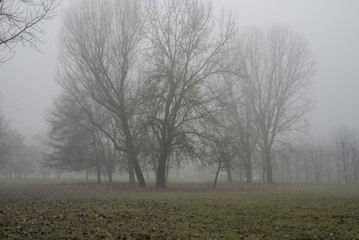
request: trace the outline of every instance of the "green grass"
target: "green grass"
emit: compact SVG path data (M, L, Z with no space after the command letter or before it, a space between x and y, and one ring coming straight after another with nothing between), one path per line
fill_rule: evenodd
M325 239L359 239L359 185L304 185L278 186L274 187L241 185L222 186L222 189L214 190L199 187L174 185L164 190L131 188L121 184L111 188L104 186L77 184L51 184L8 182L0 182L0 239L161 239Z

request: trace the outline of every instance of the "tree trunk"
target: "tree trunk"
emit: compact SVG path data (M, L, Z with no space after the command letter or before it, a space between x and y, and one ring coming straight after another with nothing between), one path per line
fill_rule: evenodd
M264 151L263 149L262 162L262 169L261 174L262 172L261 179L263 183L266 182L266 160Z
M282 182L283 184L285 180L284 179L284 157L282 157Z
M331 168L329 167L327 167L327 182L330 183L331 183Z
M341 181L341 177L340 168L340 164L337 159L336 163L337 169L337 174L338 178L337 181L340 185Z
M348 183L347 169L347 165L345 156L343 156L343 165L344 171L345 183Z
M353 155L353 159L354 175L354 183L357 183L358 181L358 174L357 172L358 168L357 163L358 165L357 160L357 153L358 152L354 151Z
M222 161L220 161L218 167L217 172L216 170L215 180L214 180L212 188L215 189L216 187L218 177L221 167Z
M252 183L252 164L251 157L252 159L250 151L247 150L246 152L245 161L245 166L246 182L248 183Z
M170 166L170 162L169 158L166 162L166 172L165 177L166 175L165 179L166 177L166 182L168 182L169 170Z
M121 119L123 128L123 131L126 139L126 143L128 151L128 157L132 164L134 170L136 174L139 186L142 187L146 187L146 186L142 171L138 161L136 151L133 142L132 136L128 126L127 119Z
M101 174L100 163L98 147L96 140L96 135L94 131L93 132L94 149L95 151L95 160L97 175L97 183L100 184L101 184Z
M320 171L318 164L318 159L316 159L315 166L314 168L315 172L316 183L319 183L320 175L319 171Z
M226 167L227 177L227 181L228 183L232 183L233 179L232 181L232 171L231 171L232 169L230 163L227 162Z
M159 163L158 165L157 172L156 187L159 188L165 188L166 186L166 173L165 175L166 169L166 165L167 155L166 153L162 153L159 159Z
M136 184L134 171L133 166L129 158L128 159L128 168L129 180L129 184Z
M97 183L100 184L101 184L101 173L100 166L98 163L96 167L97 173Z
M272 168L271 157L271 153L270 149L266 149L265 152L265 170L267 177L267 183L273 183Z
M247 163L246 166L246 182L248 183L252 183L252 168L251 164Z

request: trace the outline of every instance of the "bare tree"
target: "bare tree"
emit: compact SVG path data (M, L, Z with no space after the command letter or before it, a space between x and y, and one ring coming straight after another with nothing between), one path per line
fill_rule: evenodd
M331 183L332 181L333 166L334 156L335 156L334 152L335 150L329 144L325 143L324 146L324 156L323 167L324 173L326 180L327 183Z
M242 62L245 66L245 71L242 77L243 93L247 95L256 120L256 126L259 136L259 144L263 152L264 167L268 183L273 182L272 165L272 148L275 143L281 141L281 137L288 131L301 129L307 125L305 117L306 113L311 110L313 105L310 96L311 78L315 71L316 60L312 57L308 44L301 36L290 31L288 28L280 26L274 26L265 31L257 28L245 31L239 36L239 55L243 57Z
M138 159L138 153L135 147L134 131L137 127L130 123L136 123L137 91L137 82L139 75L135 70L136 54L138 44L141 39L141 6L140 1L131 0L111 1L100 0L102 1L81 1L71 10L67 12L61 37L60 56L61 69L59 78L61 85L79 99L91 99L108 110L113 115L120 127L124 139L126 151L130 163L134 169L140 186L145 188L145 183Z
M298 183L300 182L300 175L301 177L300 173L301 173L300 171L302 167L302 164L300 156L298 153L298 152L297 150L293 156L294 158L293 159L295 174L295 182Z
M340 173L342 169L344 176L345 183L349 183L349 171L350 151L350 142L351 138L349 130L343 127L341 128L337 128L335 131L335 137L334 135L335 141L334 139L337 152L338 159L340 163L340 164L337 165L338 169L338 173ZM340 174L338 174L338 178L340 178Z
M313 172L314 170L315 182L318 183L322 180L321 179L322 172L324 157L324 147L320 145L312 144L311 146L310 153L312 162Z
M243 90L241 89L241 85L239 81L233 80L225 80L223 87L223 93L221 94L220 101L225 109L224 114L229 117L227 119L230 128L236 140L237 146L237 154L241 160L243 165L247 183L252 183L252 172L253 164L252 160L254 151L256 150L258 135L255 128L254 114L251 108L252 107L246 94L242 94Z
M4 174L9 178L15 178L17 179L25 177L33 170L33 164L31 161L29 150L28 146L25 143L25 138L20 134L16 131L10 129L6 138L7 150L4 156L6 160L5 161L5 168L1 169Z
M158 162L156 187L165 187L166 164L176 145L181 145L191 148L189 139L198 134L198 121L206 116L212 107L211 103L214 101L213 94L208 88L208 80L215 76L219 77L223 73L229 70L227 65L223 63L227 45L234 35L234 20L232 16L227 16L223 14L217 22L214 16L211 3L199 1L187 0L182 1L170 0L160 1L146 0L147 20L144 25L146 66L147 73L145 100L148 104L147 113L151 131L155 137Z
M298 183L300 180L302 176L302 182L306 182L306 183L310 182L310 179L312 175L312 168L313 170L311 159L311 146L309 142L307 141L302 141L295 145L296 154L295 155L294 161L295 173L297 181Z
M355 183L358 183L359 177L359 136L358 132L354 132L352 135L351 143L350 145L352 160L352 164L353 178Z
M5 160L4 155L7 149L7 145L6 140L8 133L9 129L8 128L8 124L3 115L0 115L0 166L1 166L5 164Z
M117 161L117 155L118 155L113 143L110 139L105 136L101 136L96 130L94 138L96 142L97 151L100 158L100 161L104 167L105 173L106 173L108 177L108 181L110 185L113 183L113 175Z
M41 24L55 15L55 10L61 1L59 0L0 0L0 52L8 51L8 54L3 54L0 58L0 63L8 60L14 55L14 47L19 43L33 47L36 47L41 41L39 36L43 31Z
M45 166L55 169L61 169L71 171L77 171L93 169L96 170L99 184L101 181L101 174L100 155L98 149L98 140L94 128L88 120L86 114L75 100L70 96L62 93L54 102L53 106L48 113L47 119L50 126L49 136L47 146L52 150L47 152L46 161Z
M231 182L231 170L227 170L232 167L225 165L231 164L234 157L236 153L235 149L235 144L233 135L227 125L223 123L225 116L224 111L219 111L214 115L216 115L215 119L204 119L201 122L203 127L206 134L199 136L199 142L196 149L196 158L200 161L202 166L206 167L207 169L215 174L215 178L211 188L216 188L217 183L219 174L224 168L227 172L228 182Z

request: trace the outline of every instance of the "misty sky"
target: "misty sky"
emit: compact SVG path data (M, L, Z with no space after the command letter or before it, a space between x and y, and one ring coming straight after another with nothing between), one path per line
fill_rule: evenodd
M318 62L317 72L313 80L316 82L314 94L317 102L315 111L308 116L311 123L310 132L314 137L323 139L332 135L333 129L339 126L346 126L354 130L359 130L359 11L359 1L355 0L268 0L248 0L244 1L238 0L213 0L214 5L217 9L222 7L231 9L237 15L239 27L244 27L256 25L267 26L274 24L288 25L292 30L301 34L307 39ZM47 33L42 38L46 43L38 47L40 52L30 48L25 48L20 45L15 49L16 55L8 62L0 65L0 112L5 115L7 119L11 121L11 127L28 137L34 134L44 133L46 129L45 113L52 103L51 99L57 95L60 89L54 79L56 66L58 37L61 26L61 13L56 17L43 25Z

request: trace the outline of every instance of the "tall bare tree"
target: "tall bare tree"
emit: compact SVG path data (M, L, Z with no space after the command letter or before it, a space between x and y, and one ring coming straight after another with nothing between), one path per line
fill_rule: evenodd
M351 143L350 146L352 159L352 163L353 177L355 183L357 183L359 179L359 134L358 132L354 132L352 135Z
M237 154L240 159L242 164L244 168L244 172L246 176L246 182L252 182L252 172L253 164L252 160L255 149L256 150L258 135L255 128L255 123L254 114L251 108L252 107L246 94L242 94L243 90L241 87L240 81L236 81L237 77L233 79L224 81L223 88L223 92L221 95L221 102L224 108L224 113L227 117L227 123L232 132L232 133L236 140L237 148Z
M316 60L312 57L308 44L301 36L290 31L287 27L279 26L274 26L265 31L258 28L248 30L239 35L239 55L243 57L242 62L245 66L245 71L242 77L243 91L248 97L254 114L259 136L259 144L263 152L264 168L266 174L267 182L273 182L272 165L272 148L275 143L281 141L281 137L287 132L293 130L299 130L307 125L305 117L307 112L311 110L313 105L310 96L311 78L315 71Z
M145 40L146 74L147 78L145 99L148 104L147 113L153 135L155 136L158 161L156 187L165 187L166 163L173 152L174 146L183 143L188 147L192 147L187 140L198 133L197 123L210 112L211 104L214 100L212 92L208 88L208 80L215 76L219 77L223 73L229 71L228 66L221 61L225 58L226 47L234 34L234 20L232 16L223 14L219 19L215 18L211 3L194 0L186 0L182 1L172 0L159 1L149 0L146 3L147 18L144 27Z
M55 169L59 169L73 171L89 170L96 169L99 184L101 181L101 168L99 154L97 150L98 146L97 141L93 127L87 119L86 113L81 108L77 102L70 96L62 93L54 102L53 106L48 113L47 119L50 126L49 137L46 145L52 150L47 153L45 166Z
M79 99L91 99L107 109L114 117L119 125L124 138L126 151L129 160L135 171L139 185L145 188L145 181L139 164L137 151L135 147L134 133L136 126L131 125L136 119L135 115L138 101L137 96L137 82L139 75L135 70L136 57L139 49L138 44L141 39L141 20L142 14L140 1L136 0L104 1L106 0L96 1L80 1L74 4L72 9L67 12L61 36L60 55L60 84Z
M343 172L344 173L344 177L345 183L349 183L349 175L350 157L351 151L350 147L351 143L351 135L350 131L346 128L344 127L340 127L342 128L337 128L335 131L334 139L337 152L337 156L340 164L337 164L338 169L338 173ZM340 174L339 174L338 174L338 178L340 178Z
M310 151L311 158L312 162L313 171L314 171L315 182L318 183L321 181L322 169L323 169L324 161L324 146L323 146L316 144L312 144Z
M4 164L4 155L7 149L7 145L6 140L8 133L8 124L3 115L0 115L0 166Z
M2 54L0 57L0 63L8 60L14 55L14 48L18 43L22 43L24 45L29 45L36 48L36 47L41 41L39 36L43 31L41 24L55 15L55 10L61 0L31 0L33 1L25 0L0 0L0 51ZM4 52L8 51L8 53Z
M215 122L208 124L210 122L206 122L206 136L200 138L202 144L200 153L200 157L201 163L211 171L215 173L215 178L212 187L215 188L216 186L219 174L222 169L225 169L227 173L227 178L228 182L232 182L231 167L234 158L237 153L235 146L234 138L230 128L223 124L219 124ZM224 118L224 116L221 117Z

